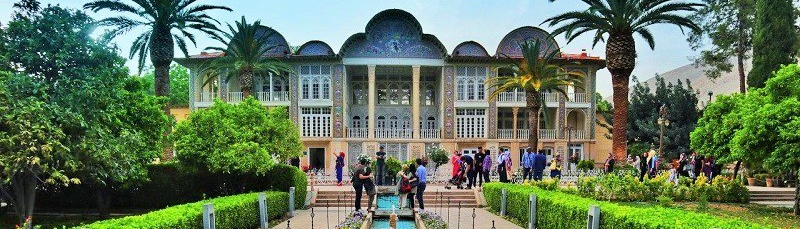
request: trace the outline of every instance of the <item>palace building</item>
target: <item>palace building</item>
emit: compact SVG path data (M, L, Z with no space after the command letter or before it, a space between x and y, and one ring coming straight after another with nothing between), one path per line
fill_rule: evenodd
M491 89L483 84L487 79L501 74L510 63L521 60L520 43L536 39L543 41L547 47L560 47L545 30L528 26L515 29L505 35L494 53L490 53L478 42L466 40L449 51L434 35L424 33L420 24L411 13L395 9L379 12L367 24L364 32L351 35L337 52L324 42L316 40L308 41L293 52L284 37L276 31L272 31L268 45L278 47L271 50L270 55L294 67L293 73L257 77L252 95L266 106L288 106L291 119L296 123L307 151L299 163L315 168L333 169L334 158L331 153L346 152L348 164L354 164L358 155L362 153L373 155L383 145L388 155L403 160L424 156L427 147L438 145L450 151L457 150L472 154L480 147L491 150L494 157L500 149L510 149L515 167L527 145L528 125L524 91L505 91L495 99L490 99ZM583 71L586 75L584 86L567 88L568 96L551 92L545 95L547 108L542 111L539 147L549 154L574 155L583 158L603 158L608 152L598 152L595 130L595 72L605 67L605 60L584 53L562 54L560 61L566 61L568 69ZM206 85L198 72L201 62L221 56L222 53L205 53L175 60L190 69L190 110L196 110L211 106L216 98L234 104L244 99L237 81L225 82L223 78Z

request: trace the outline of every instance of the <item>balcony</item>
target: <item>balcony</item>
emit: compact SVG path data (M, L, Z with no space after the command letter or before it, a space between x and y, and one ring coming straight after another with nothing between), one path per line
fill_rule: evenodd
M498 129L497 138L498 139L514 139L514 130L512 129Z
M583 140L588 139L588 136L587 131L583 130L572 130L568 136L570 139L575 140Z
M413 133L412 129L375 129L375 137L381 139L411 139L412 137L412 133Z
M347 137L350 138L368 138L368 128L348 128Z
M588 93L568 93L568 103L588 104L591 101Z
M557 139L557 133L555 129L539 129L539 140L550 140ZM505 139L507 140L514 139L513 135L514 131L513 129L498 129L497 135L497 139ZM516 139L528 139L529 130L527 129L516 129L517 134Z
M420 132L420 138L423 139L439 139L441 135L439 134L441 133L439 129L421 129Z
M243 99L243 92L228 92L227 96L229 104L230 103L238 103L242 101Z
M274 102L288 102L289 100L289 93L284 91L280 91L282 92L258 92L256 93L256 97L259 101L263 103Z
M195 106L201 107L205 107L210 106L212 105L215 99L217 99L217 93L215 92L201 92L199 96L195 101Z
M526 102L526 97L524 91L519 91L517 92L504 92L500 93L497 97L497 103L500 105L512 105L523 106ZM543 93L544 101L547 103L557 103L559 95L558 93ZM581 94L586 94L584 93L578 93Z

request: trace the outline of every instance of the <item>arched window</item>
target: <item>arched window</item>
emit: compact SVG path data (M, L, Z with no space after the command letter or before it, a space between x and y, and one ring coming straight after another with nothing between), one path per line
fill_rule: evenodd
M433 117L428 117L426 121L426 129L435 129L436 127L436 119Z
M400 93L399 84L393 83L389 85L389 104L394 105L398 105L400 102Z
M302 83L302 98L305 99L310 99L310 80L307 78L303 78Z
M365 116L364 119L364 128L369 128L369 116Z
M321 85L320 79L313 79L312 84L311 93L312 91L311 99L319 99L320 97L320 83Z
M407 83L405 83L401 85L401 88L399 92L401 93L400 98L400 104L404 105L408 105L410 104L411 92L411 85Z
M352 119L352 126L353 124L352 128L361 128L362 123L361 120L360 116L354 116Z
M462 79L457 81L457 100L465 100L465 93L466 89L465 80Z
M377 95L378 99L378 104L389 104L389 92L388 85L384 83L378 85Z
M412 127L411 128L410 118L408 116L404 116L403 118L403 122L402 127L404 129L411 129Z
M389 128L392 129L398 129L398 118L395 116L391 116L390 119L390 124Z
M384 116L379 116L377 119L376 127L379 129L383 129L386 128L386 121Z
M364 100L364 93L361 84L354 84L353 87L352 91L353 95L352 97L352 101L354 105L365 105Z
M425 105L431 106L435 104L436 100L435 101L436 93L436 92L433 85L428 84L426 87L425 97L424 102L425 100Z
M327 77L323 77L323 78L319 80L321 81L322 85L320 93L321 93L322 97L321 99L326 99L324 100L330 99L330 79Z
M466 87L467 96L466 97L467 100L475 100L475 83L474 81L470 79L471 80L467 80Z
M485 100L485 92L484 83L485 83L483 79L479 79L477 82L476 88L477 100Z

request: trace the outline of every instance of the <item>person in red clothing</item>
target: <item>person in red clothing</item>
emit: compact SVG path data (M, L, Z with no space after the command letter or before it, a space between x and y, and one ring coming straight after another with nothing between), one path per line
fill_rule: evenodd
M461 159L460 158L461 156L459 151L455 151L454 150L453 155L450 160L450 162L452 166L452 176L450 176L454 178L459 175L458 174L460 170Z

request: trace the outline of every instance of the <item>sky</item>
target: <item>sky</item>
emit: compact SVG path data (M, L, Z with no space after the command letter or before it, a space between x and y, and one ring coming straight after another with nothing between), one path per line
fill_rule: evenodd
M540 24L548 18L568 11L584 9L586 5L577 0L562 0L551 3L547 0L460 1L384 0L361 1L349 0L305 0L299 1L245 0L200 0L202 4L222 5L232 8L233 12L211 11L210 15L223 23L233 23L243 16L250 21L260 20L263 24L274 28L286 38L290 45L300 45L311 40L320 40L326 42L337 52L346 39L354 33L363 32L367 23L375 14L386 9L400 9L410 12L422 25L423 32L437 36L449 52L460 42L472 40L482 44L492 56L500 41L509 31L524 26L535 26L551 32L554 28ZM691 63L690 57L696 56L698 52L691 50L684 34L674 25L655 25L651 29L656 41L656 50L651 50L641 38L636 37L638 58L633 74L643 81L656 75ZM592 48L591 36L584 36L567 43L562 35L555 38L565 53L579 53L586 48L590 55L604 57L605 45L601 43ZM610 73L605 68L597 72L597 90L604 97L610 97L612 92ZM123 55L127 57L130 45L140 30L135 30L115 39ZM0 24L5 25L10 18L13 11L12 6L16 0L0 0ZM41 0L43 5L55 4L79 10L89 0ZM196 47L190 44L189 54L197 54L207 47L221 45L216 42L199 34ZM102 11L97 13L86 12L96 19L117 16L115 12ZM136 69L136 62L129 59L128 64L132 69ZM176 57L183 57L182 53L176 49Z

